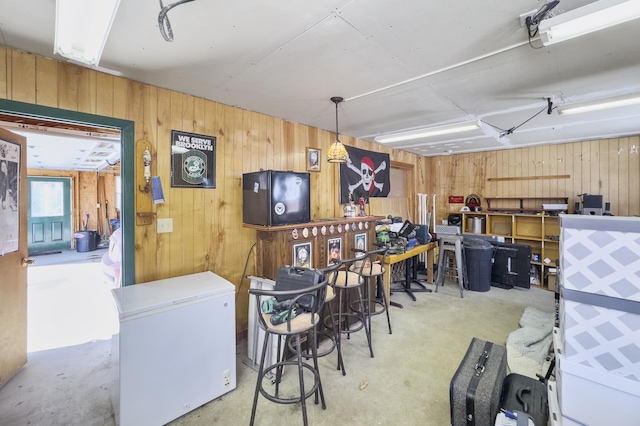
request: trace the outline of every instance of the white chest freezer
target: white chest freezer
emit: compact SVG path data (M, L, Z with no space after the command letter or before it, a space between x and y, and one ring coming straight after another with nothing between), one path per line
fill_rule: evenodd
M211 272L193 274L113 289L112 293L119 318L119 333L113 336L113 369L116 375L112 395L116 424L127 426L163 425L212 400L236 388L235 321L235 287L230 282Z

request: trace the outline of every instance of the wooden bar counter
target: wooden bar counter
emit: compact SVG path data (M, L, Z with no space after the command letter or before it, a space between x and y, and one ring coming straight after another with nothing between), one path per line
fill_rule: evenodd
M327 266L331 258L336 256L342 259L355 257L355 253L351 249L356 247L368 250L373 249L373 244L376 240L375 228L377 220L385 218L381 216L363 216L365 217L317 219L307 223L288 225L270 226L243 224L244 228L256 229L256 275L262 277L275 280L279 268L284 265L291 265L316 268L323 268ZM390 285L385 281L385 288Z

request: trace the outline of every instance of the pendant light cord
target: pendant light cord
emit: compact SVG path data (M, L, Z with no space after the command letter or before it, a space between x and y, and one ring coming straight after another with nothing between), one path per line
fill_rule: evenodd
M162 0L159 0L161 10L158 16L158 22L160 31L165 41L170 42L174 41L173 34L171 26L169 19L167 15L169 11L173 8L182 4L190 2L195 0L180 0L176 2L166 6L164 6Z
M338 115L338 104L344 100L342 97L333 97L332 96L331 101L335 103L336 109L336 142L339 142L339 138Z

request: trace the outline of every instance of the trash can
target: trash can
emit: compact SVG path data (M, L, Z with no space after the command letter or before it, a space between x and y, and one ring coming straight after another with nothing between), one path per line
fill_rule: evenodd
M100 237L96 230L87 230L83 231L77 231L74 235L76 242L76 248L77 252L87 252L96 250Z
M463 242L464 248L469 290L472 291L485 292L490 290L491 282L492 264L492 260L494 248L492 244L483 240L475 238L464 238Z

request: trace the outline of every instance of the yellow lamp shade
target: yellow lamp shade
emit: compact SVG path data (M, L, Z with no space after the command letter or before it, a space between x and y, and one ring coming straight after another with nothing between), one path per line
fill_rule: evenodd
M349 157L348 153L344 145L340 141L336 140L330 147L327 156L327 161L330 163L346 163Z

